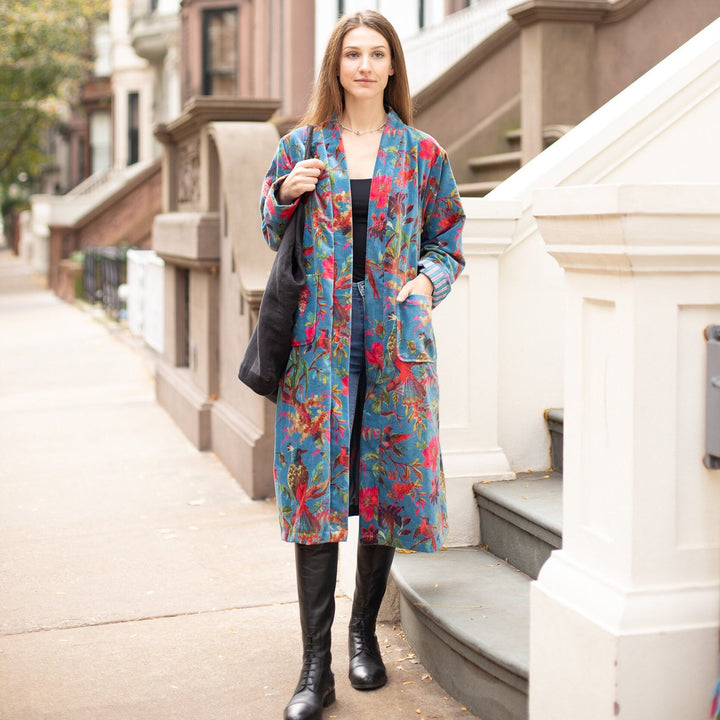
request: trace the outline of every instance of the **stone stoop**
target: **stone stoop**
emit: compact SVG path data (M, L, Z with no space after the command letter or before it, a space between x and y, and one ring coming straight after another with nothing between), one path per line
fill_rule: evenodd
M552 551L561 547L562 525L562 476L556 472L518 474L516 480L474 485L474 490L480 514L481 544L501 559L506 561L536 580L540 570Z
M447 692L483 720L526 720L527 714L529 651L529 600L530 578L482 548L470 547L447 549L431 555L397 553L393 573L399 595L401 623L407 639L430 674Z
M528 720L530 585L553 550L561 546L562 528L562 476L558 471L519 473L515 480L475 484L474 489L480 517L481 547L450 548L434 554L397 552L393 567L393 576L399 599L400 620L407 638L420 659L436 681L450 694L484 720Z

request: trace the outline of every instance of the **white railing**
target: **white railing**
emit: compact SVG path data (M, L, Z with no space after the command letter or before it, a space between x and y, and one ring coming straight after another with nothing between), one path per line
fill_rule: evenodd
M517 4L519 0L482 0L476 4L450 15L441 24L428 27L402 43L405 56L411 93L414 95L439 77L475 47L510 20L507 10Z

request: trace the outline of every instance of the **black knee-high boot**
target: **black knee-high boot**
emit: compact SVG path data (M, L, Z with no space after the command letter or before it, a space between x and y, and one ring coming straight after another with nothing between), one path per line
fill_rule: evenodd
M331 671L331 628L335 611L335 588L337 571L338 549L337 542L317 545L304 545L296 544L295 549L297 583L303 647L303 665L299 681L293 695L284 712L284 720L322 720L322 709L335 701L334 675Z
M375 632L377 617L385 591L394 555L394 548L385 546L370 546L358 545L357 559L356 585L349 628L349 652L350 660L349 677L351 684L355 689L364 690L376 689L386 684L387 676Z

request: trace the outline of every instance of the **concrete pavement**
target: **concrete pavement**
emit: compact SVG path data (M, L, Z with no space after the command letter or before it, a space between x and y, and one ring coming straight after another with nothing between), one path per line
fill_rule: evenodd
M139 342L95 312L65 304L44 288L43 282L7 250L0 250L0 720L279 720L299 674L300 646L292 547L280 541L274 503L251 501L213 453L197 451L154 400L153 355ZM388 687L367 694L352 690L346 678L349 599L339 593L333 645L338 701L324 712L324 720L473 720L473 716L443 692L416 660L399 627L383 623L378 630L390 676Z

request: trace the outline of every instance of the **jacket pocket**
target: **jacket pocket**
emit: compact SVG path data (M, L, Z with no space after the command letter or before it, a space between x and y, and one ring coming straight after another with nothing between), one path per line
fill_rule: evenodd
M317 305L316 284L307 281L301 290L296 312L292 336L292 346L296 347L306 345L312 343L315 337L317 324Z
M432 299L422 294L410 294L403 303L397 303L395 309L397 321L397 351L399 359L409 362L436 362L436 347L431 318L432 314Z

